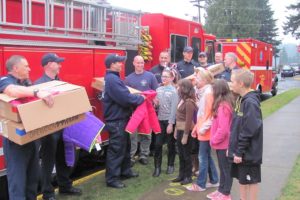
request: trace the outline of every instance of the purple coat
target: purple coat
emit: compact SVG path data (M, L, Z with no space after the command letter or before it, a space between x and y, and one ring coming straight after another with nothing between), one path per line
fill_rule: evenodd
M91 113L87 111L85 119L64 129L63 134L63 138L65 146L65 158L67 166L74 166L75 158L75 148L76 146L81 148L89 152L91 152L92 148L94 147L95 143L100 143L101 141L100 132L101 132L105 125L104 123Z

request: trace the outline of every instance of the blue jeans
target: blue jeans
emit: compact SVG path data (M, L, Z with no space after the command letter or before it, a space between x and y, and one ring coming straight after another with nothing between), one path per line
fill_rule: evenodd
M209 142L210 141L200 141L199 144L199 155L198 153L199 159L199 164L200 168L199 171L199 175L197 179L197 184L202 188L206 188L207 175L209 174L210 183L214 184L218 183L218 174L213 160L211 156L211 148Z

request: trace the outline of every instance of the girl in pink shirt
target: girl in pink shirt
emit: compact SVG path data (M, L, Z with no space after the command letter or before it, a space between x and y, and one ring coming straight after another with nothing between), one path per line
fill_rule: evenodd
M233 107L233 97L228 85L226 81L222 79L216 79L212 86L213 88L213 92L214 102L212 108L213 118L212 122L211 131L210 144L212 148L216 150L219 166L220 176L220 184L218 190L207 195L208 198L215 200L231 200L230 192L232 184L232 178L230 172L230 164L227 158L226 153L229 143L230 129L232 117Z

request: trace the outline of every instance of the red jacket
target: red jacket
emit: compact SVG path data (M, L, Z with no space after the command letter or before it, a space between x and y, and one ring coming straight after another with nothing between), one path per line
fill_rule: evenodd
M125 130L131 134L135 133L136 129L139 134L143 134L150 135L152 131L155 133L160 133L161 129L159 123L155 110L152 104L152 102L155 97L157 93L156 92L152 90L147 90L149 91L145 91L141 93L146 96L146 100L140 105L138 106L132 115L127 125Z

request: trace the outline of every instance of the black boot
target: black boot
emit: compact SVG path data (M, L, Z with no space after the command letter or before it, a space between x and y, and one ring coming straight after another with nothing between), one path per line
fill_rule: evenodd
M156 155L155 155L154 159L154 163L155 169L152 176L155 177L156 177L160 176L161 170L162 155L160 154Z
M175 170L174 166L168 166L166 172L166 174L173 174Z
M160 176L161 170L161 168L157 167L156 166L152 175L153 177L157 177Z
M166 172L166 174L173 174L174 172L174 168L175 170L174 165L176 152L175 151L175 144L174 144L170 141L168 144L168 158L167 167L168 165Z

